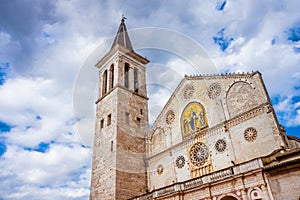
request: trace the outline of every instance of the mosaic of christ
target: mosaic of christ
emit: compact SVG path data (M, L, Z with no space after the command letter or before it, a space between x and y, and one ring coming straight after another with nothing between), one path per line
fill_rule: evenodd
M206 127L207 126L207 122L205 110L203 106L200 103L196 102L191 102L193 103L189 103L184 110L181 117L181 128L183 136L185 136L198 131Z

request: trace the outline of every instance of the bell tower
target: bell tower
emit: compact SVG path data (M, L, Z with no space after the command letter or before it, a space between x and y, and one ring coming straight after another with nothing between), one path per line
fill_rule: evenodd
M148 126L148 101L146 87L146 65L149 61L145 58L134 52L129 36L126 29L125 18L123 17L110 51L95 65L99 69L98 88L98 99L96 102L96 115L92 171L92 176L90 198L91 200L106 199L104 200L116 199L120 200L130 198L145 193L147 186L145 159L146 146L145 145L145 138Z

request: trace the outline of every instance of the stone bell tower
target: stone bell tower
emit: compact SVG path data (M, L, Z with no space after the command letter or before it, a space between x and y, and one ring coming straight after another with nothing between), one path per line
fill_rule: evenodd
M92 200L127 199L145 193L147 187L145 157L145 136L147 132L148 124L148 101L146 89L146 65L149 61L145 58L134 52L126 29L125 18L123 18L110 50L96 65L99 70L98 89L98 99L96 102L96 114L92 175L90 198Z

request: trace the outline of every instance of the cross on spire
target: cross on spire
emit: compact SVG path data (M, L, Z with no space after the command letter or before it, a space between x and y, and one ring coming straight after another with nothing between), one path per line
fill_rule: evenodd
M127 19L123 13L122 16L122 21L125 21Z

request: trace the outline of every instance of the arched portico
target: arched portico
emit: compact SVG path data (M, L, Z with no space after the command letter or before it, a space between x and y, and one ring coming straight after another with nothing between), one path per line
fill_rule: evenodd
M220 199L221 200L238 200L238 199L232 196L225 196Z

